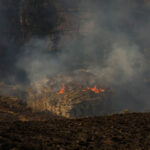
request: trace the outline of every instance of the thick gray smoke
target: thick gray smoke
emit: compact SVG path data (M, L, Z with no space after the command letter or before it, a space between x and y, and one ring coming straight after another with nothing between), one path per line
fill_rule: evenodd
M31 82L36 81L49 76L52 76L61 72L73 71L79 69L84 69L97 75L108 85L113 88L115 92L114 101L115 102L114 106L114 110L126 108L135 111L143 111L149 108L149 86L144 81L146 71L148 74L148 66L144 51L149 45L148 39L149 37L149 26L144 22L142 16L149 23L148 17L143 15L149 11L149 7L144 5L139 8L133 4L133 6L124 1L121 2L117 1L113 2L95 1L90 1L88 2L84 2L80 5L78 14L79 16L75 18L74 23L77 23L79 27L78 31L74 31L74 35L70 36L64 34L60 35L60 39L57 45L58 50L57 54L52 52L53 43L48 37L42 38L31 38L23 47L23 54L18 61L17 66L25 70ZM141 15L138 11L143 11Z
M27 82L26 76L27 77L25 72L22 69L16 68L16 64L18 57L17 58L18 55L20 44L18 41L18 39L20 35L19 16L18 11L18 6L17 1L19 0L10 1L12 0L0 0L0 82L14 83L19 82L25 83L24 80L24 78Z
M32 82L41 80L46 77L53 76L62 72L71 72L80 69L84 69L97 75L108 85L114 89L114 110L117 110L126 108L135 111L143 111L149 109L149 100L150 98L148 82L143 82L149 80L149 55L150 57L149 49L150 43L149 45L150 31L149 26L150 22L149 18L150 6L146 3L134 1L130 2L125 0L117 0L113 1L97 0L82 1L76 6L77 2L64 0L66 7L71 7L75 6L78 7L75 12L72 19L71 26L77 26L76 30L73 30L71 36L67 33L59 35L59 40L56 45L49 35L40 38L35 36L30 38L20 49L16 65L17 69L23 70L27 74L27 78ZM57 50L55 53L52 47L57 46Z
M28 76L24 70L24 68L18 68L16 64L18 61L18 59L22 53L21 48L24 43L28 37L35 36L46 36L47 33L52 31L56 24L57 15L55 6L53 4L53 0L37 0L39 1L33 0L25 0L27 1L21 0L0 0L0 82L5 82L8 84L19 84L19 83L24 85L28 83Z

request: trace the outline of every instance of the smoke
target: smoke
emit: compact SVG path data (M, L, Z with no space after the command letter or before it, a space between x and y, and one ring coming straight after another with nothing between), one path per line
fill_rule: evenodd
M13 62L15 65L15 71L22 70L25 76L23 80L27 79L31 82L42 80L44 78L52 76L52 77L63 72L71 72L79 69L83 69L93 73L100 77L101 80L114 89L114 109L117 110L126 108L135 111L142 111L148 108L150 95L149 94L149 86L147 82L144 82L144 78L149 79L149 71L148 67L149 59L149 31L150 33L149 24L149 14L150 8L147 3L141 3L136 1L128 2L125 0L120 1L120 0L111 1L107 2L103 0L99 1L75 1L77 2L64 0L62 4L66 10L71 7L76 10L69 13L69 11L65 14L71 17L69 26L74 26L71 33L59 33L59 39L56 43L51 37L51 35L37 36L36 35L32 36L20 47L16 58ZM64 30L69 30L68 26L64 26ZM53 51L55 46L58 51ZM55 18L56 25L57 27L56 16ZM49 21L48 15L46 17Z
M19 23L18 4L18 0L10 1L12 0L0 0L0 82L5 82L11 84L17 83L21 83L21 81L24 85L26 83L28 79L26 78L27 76L23 69L16 68L16 64L18 60L18 55L21 43L20 43L18 39L20 39L20 28Z

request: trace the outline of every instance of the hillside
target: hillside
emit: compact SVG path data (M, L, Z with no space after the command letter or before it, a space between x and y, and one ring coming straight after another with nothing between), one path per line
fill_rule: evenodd
M49 112L36 113L31 110L31 109L26 106L25 102L22 101L17 98L13 97L0 96L0 121L12 121L10 122L15 121L35 121L33 120L39 121L43 121L48 119L51 118L55 117L54 115Z
M115 150L119 149L124 150L130 149L131 150L148 150L150 147L150 113L135 113L133 114L115 115L103 117L88 118L74 119L49 119L48 121L40 122L35 121L25 122L20 121L14 122L0 122L0 145L1 149L12 149L19 150L17 149L48 150L52 150L56 149L63 150L71 150L69 149L76 150L92 150L92 149L96 150L100 149L111 150Z
M67 119L55 116L49 113L44 112L42 113L35 113L28 109L26 105L13 97L9 97L1 96L0 101L0 149L7 149L5 150L13 149L18 150L22 149L37 150L52 150L56 149L63 150L75 150L84 149L89 150L96 149L115 150L119 149L124 150L129 149L148 150L150 147L150 113L145 113L119 114L106 116L96 117L91 117L72 119Z

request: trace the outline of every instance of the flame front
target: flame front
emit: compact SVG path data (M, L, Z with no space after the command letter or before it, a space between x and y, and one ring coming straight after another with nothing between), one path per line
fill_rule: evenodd
M105 89L99 88L98 89L96 85L92 88L88 87L85 89L81 89L82 93L83 92L91 91L97 94L100 93L104 93L105 91ZM62 83L62 87L59 92L56 93L61 94L63 94L65 91L66 90L65 85L66 84ZM80 86L80 88L81 88L81 87Z

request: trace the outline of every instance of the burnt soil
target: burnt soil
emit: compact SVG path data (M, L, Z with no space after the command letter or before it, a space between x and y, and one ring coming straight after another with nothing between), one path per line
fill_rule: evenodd
M16 100L9 98L3 97L0 101L0 149L9 150L21 150L25 149L34 150L69 150L93 150L91 149L97 150L101 149L106 150L129 150L127 149L136 150L146 150L150 149L150 113L135 113L119 114L106 116L96 117L92 117L73 119L67 119L55 116L51 114L43 113L41 114L35 113L28 109Z

